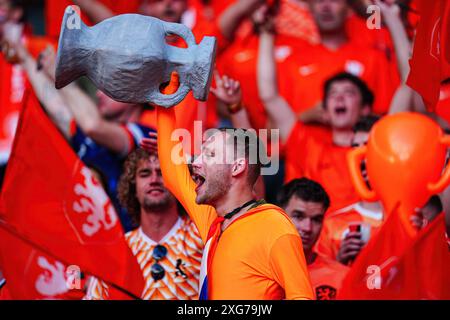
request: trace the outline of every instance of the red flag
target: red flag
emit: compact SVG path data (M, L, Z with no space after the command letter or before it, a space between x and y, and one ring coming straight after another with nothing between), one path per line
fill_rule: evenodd
M443 0L437 0L431 1L423 0L419 0L417 4L420 16L420 20L417 29L412 59L410 61L411 69L407 84L421 95L425 102L429 111L433 111L439 98L439 93L441 82L450 77L450 70L449 66L450 60L449 38L450 34L450 5L449 1Z
M408 238L403 237L403 233L397 215L390 215L375 238L369 242L355 262L344 281L338 297L340 299L450 299L450 253L445 238L445 230L444 215L440 214L432 223L418 233L416 238L408 242L401 241Z
M73 265L68 266L39 250L32 245L0 227L0 251L5 260L0 263L0 267L7 282L5 288L6 292L5 296L0 299L21 299L36 300L49 299L54 300L58 299L69 300L79 300L83 298L85 281L81 276L81 271L78 266Z
M8 164L0 200L0 219L24 238L29 240L67 265L77 265L82 270L128 291L136 296L140 297L144 284L143 276L136 259L132 254L125 240L119 220L111 202L99 183L76 155L62 136L40 107L32 103L26 106L22 112L10 160ZM8 263L9 254L15 249L7 252L2 252L4 262Z

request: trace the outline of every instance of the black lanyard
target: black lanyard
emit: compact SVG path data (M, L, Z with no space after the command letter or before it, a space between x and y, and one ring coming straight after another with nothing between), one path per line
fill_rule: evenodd
M224 219L230 219L244 208L252 204L255 204L249 209L251 209L261 204L265 203L265 201L264 200L260 200L258 201L253 199L245 203L241 206L235 209L228 213L224 216Z

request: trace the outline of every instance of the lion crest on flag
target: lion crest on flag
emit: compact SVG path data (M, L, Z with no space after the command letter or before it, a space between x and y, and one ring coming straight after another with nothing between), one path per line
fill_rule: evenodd
M117 214L111 201L101 185L93 175L89 168L82 166L80 170L76 170L74 178L75 183L72 186L72 193L69 189L69 198L66 204L66 215L75 231L82 242L92 242L92 240L99 240L103 238L104 232L119 226Z

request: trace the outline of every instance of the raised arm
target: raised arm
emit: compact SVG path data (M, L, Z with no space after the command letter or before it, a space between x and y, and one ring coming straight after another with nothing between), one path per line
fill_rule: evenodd
M404 25L400 16L400 9L395 0L387 0L385 1L375 0L375 2L380 8L386 25L393 41L397 60L398 68L402 82L406 82L410 69L409 62L411 51L411 45Z
M265 2L265 0L240 0L229 6L219 17L219 28L222 34L227 40L232 41L234 38L236 31L239 27L243 20L249 16L258 6Z
M132 147L130 141L129 134L123 125L103 119L94 101L74 83L73 83L60 90L62 95L73 115L77 124L85 134L97 143L107 148L116 153L123 155L127 155Z
M286 142L296 122L296 116L287 102L283 97L279 95L277 83L277 75L274 51L274 35L267 31L263 30L260 35L259 49L257 67L257 80L259 97L260 97L269 116L276 128L279 128L282 141Z
M73 83L57 91L64 100L74 119L77 124L84 133L97 143L107 148L116 153L124 155L128 154L132 146L130 142L129 134L125 128L120 124L103 119L96 105L93 100L74 83ZM55 70L55 52L51 50L46 52L43 58L44 62L44 69L53 82L54 88Z
M192 179L186 161L181 142L173 137L176 130L176 123L175 112L173 108L167 108L157 107L158 154L165 185L180 202L183 206L197 227L204 243L206 243L208 231L212 223L217 216L213 207L205 205L196 205L196 193L195 191L196 185ZM173 74L171 84L166 88L165 93L175 92L177 87L178 77Z
M411 44L409 40L404 26L400 16L400 7L392 0L383 1L375 0L376 5L380 7L385 23L389 31L394 44L397 61L398 69L401 79L401 84L397 89L392 99L389 110L389 114L394 114L400 112L411 110L413 105L413 90L405 84L410 70L409 63Z
M114 12L106 6L100 2L96 0L73 0L74 4L78 5L82 12L86 13L92 22L96 24L106 19L110 18L114 16Z
M38 70L38 63L29 53L25 47L21 44L17 44L15 48L17 51L21 64L25 71L37 97L53 122L67 139L70 137L70 123L73 117L63 99L57 90L55 89L54 84L51 79L47 77L43 71Z

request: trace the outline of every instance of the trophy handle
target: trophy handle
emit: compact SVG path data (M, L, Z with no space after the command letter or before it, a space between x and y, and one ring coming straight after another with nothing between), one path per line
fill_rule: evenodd
M360 170L360 164L362 160L366 155L367 151L367 147L363 146L355 149L348 152L347 157L347 161L350 173L351 178L354 186L356 190L362 198L368 201L375 201L377 198L376 193L368 188L365 183Z
M450 182L450 164L447 164L447 165L441 177L438 182L434 183L429 183L428 186L428 190L433 194L437 194L443 191L447 186ZM447 146L448 147L450 147L450 135L446 135L441 137L441 143Z
M188 85L184 83L182 83L176 92L172 94L164 94L158 91L152 93L150 99L149 99L152 103L162 107L169 108L174 106L180 103L190 91L190 89Z
M164 27L166 34L167 35L172 34L177 35L184 39L188 45L188 47L195 46L197 45L194 37L191 30L189 28L182 24L174 23L164 23Z

